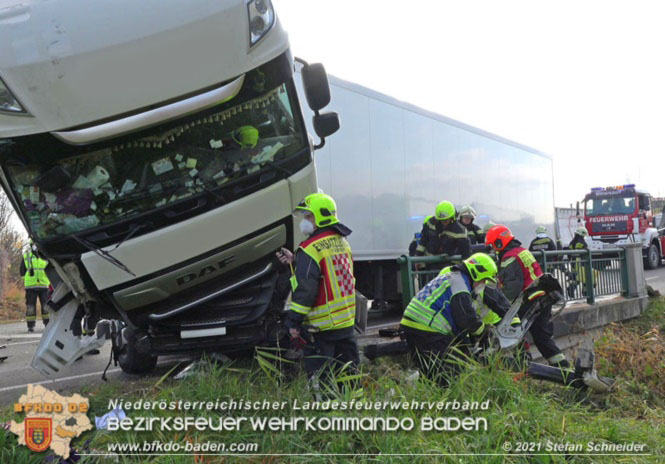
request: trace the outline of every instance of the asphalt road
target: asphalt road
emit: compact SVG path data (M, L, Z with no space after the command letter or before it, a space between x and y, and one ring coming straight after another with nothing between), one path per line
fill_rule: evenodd
M655 289L660 291L661 295L665 296L665 267L662 266L654 270L645 270L645 277L648 285L652 286Z
M25 323L0 324L0 357L8 356L4 362L0 362L0 406L11 404L17 400L25 392L28 383L39 383L53 390L63 393L70 394L78 392L82 386L102 383L101 377L109 359L111 346L109 341L103 346L99 355L85 355L82 360L76 362L68 369L60 373L53 379L48 379L30 367L30 363L38 344L43 328L38 321L35 333L29 334ZM647 283L665 295L665 267L661 267L655 270L645 271ZM177 357L160 358L158 366L149 376L157 379L179 362L187 362L187 358ZM124 374L119 367L111 366L106 374L110 382L121 382L126 383L135 381L141 377Z
M38 345L43 330L42 323L38 321L34 333L27 333L27 326L25 322L18 323L0 324L0 357L8 357L4 362L0 362L0 406L8 405L17 401L20 396L26 392L27 383L41 384L47 388L68 395L79 392L82 386L104 383L101 379L102 374L109 360L111 345L110 340L100 349L101 353L97 355L86 355L67 369L61 372L52 379L46 377L29 366ZM186 358L172 356L160 358L157 368L149 376L157 379L179 362L188 360ZM107 372L108 382L132 383L141 377L123 373L119 367L114 367L112 363Z

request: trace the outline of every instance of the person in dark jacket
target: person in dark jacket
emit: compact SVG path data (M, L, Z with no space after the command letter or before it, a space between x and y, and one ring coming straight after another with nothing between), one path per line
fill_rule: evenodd
M566 288L568 298L573 299L577 297L582 297L584 293L584 285L586 281L585 271L582 264L579 256L572 256L570 269L567 271L566 275L568 280ZM584 238L589 235L585 227L580 227L576 229L574 237L566 248L569 250L588 250L588 245ZM581 294L577 291L581 289Z
M295 270L291 278L292 300L284 323L292 339L298 339L305 343L303 350L305 370L315 389L318 389L318 377L328 380L329 368L350 362L353 368L359 364L359 353L354 334L355 312L355 280L351 250L346 238L352 230L340 223L336 215L336 205L331 196L321 193L316 193L307 196L295 210L303 214L299 227L308 238L299 245L295 255L283 248L277 255L280 262L290 265L295 262Z
M574 237L566 248L571 250L575 250L588 249L588 245L585 240L585 237L589 235L585 227L580 227L576 229Z
M416 256L435 255L461 255L462 259L465 259L471 255L470 243L466 229L456 220L456 213L454 205L450 202L444 201L437 205L434 216L428 216L424 222L420 240L416 249Z
M532 252L535 251L557 251L557 246L553 239L547 235L547 231L545 227L541 225L536 228L536 237L531 242L528 249Z
M417 247L421 237L421 233L415 233L413 239L409 245L408 252L409 256L416 256L416 253Z
M466 229L469 237L470 245L484 244L485 234L481 228L474 223L476 216L475 210L469 205L460 208L458 213L459 221Z
M513 301L528 287L542 275L541 268L531 252L521 246L521 242L514 237L509 228L503 225L497 225L488 231L486 238L486 244L491 245L498 256L500 263L498 277L500 288L509 301ZM529 331L537 348L550 365L566 368L570 365L564 355L553 340L553 326L551 318L551 306L547 306L535 319Z

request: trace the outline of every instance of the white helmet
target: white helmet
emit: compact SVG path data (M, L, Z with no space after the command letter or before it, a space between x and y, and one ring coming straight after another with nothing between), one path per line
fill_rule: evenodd
M476 213L475 211L470 205L466 205L466 206L461 207L458 212L458 217L462 218L463 217L469 217L473 219L477 218L476 217Z
M581 236L584 237L588 236L588 232L586 228L584 227L578 227L575 232L576 234Z

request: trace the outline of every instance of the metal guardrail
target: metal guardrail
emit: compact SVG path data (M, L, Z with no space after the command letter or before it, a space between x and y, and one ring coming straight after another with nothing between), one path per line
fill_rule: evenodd
M593 304L598 296L618 294L627 295L628 279L625 249L618 248L600 251L582 250L543 251L533 252L543 271L552 274L559 282L564 290L566 301L586 299L587 303ZM419 257L401 256L397 260L400 267L403 302L403 307L407 306L413 296L443 268L461 262L461 256L440 255Z
M586 299L587 303L593 304L596 297L617 294L627 295L628 281L625 249L617 248L600 251L584 250L539 251L533 252L540 265L542 270L555 276L562 286L567 301Z

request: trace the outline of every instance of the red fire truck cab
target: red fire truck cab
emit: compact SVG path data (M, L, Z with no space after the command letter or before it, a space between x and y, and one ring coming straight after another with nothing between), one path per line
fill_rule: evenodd
M646 268L653 269L659 266L663 257L665 248L665 229L660 229L656 226L652 208L652 198L648 192L635 188L634 184L594 188L584 197L584 215L585 225L590 237L590 248L598 250L617 247L618 245L632 243L641 243Z

